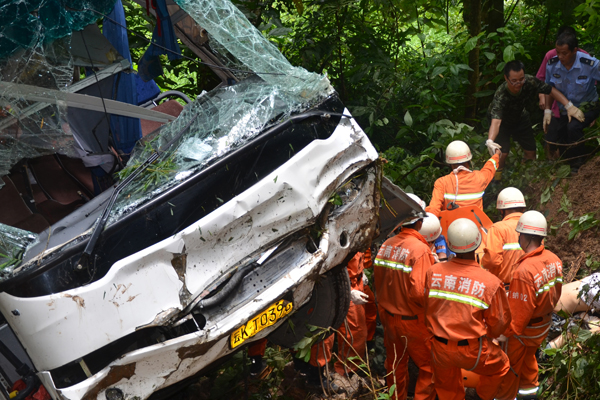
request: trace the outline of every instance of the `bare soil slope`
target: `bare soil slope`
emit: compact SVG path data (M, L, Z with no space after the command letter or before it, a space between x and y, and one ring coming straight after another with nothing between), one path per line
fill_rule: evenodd
M551 200L538 209L546 215L550 226L556 227L555 234L548 237L547 242L547 248L557 254L563 262L567 271L573 268L580 269L580 276L585 276L591 272L586 266L585 260L591 255L594 261L600 261L600 234L598 227L582 232L572 240L567 240L572 227L567 221L571 219L576 219L588 213L598 213L593 217L600 220L600 157L595 157L584 165L577 175L562 180L553 192ZM568 217L572 211L572 218Z

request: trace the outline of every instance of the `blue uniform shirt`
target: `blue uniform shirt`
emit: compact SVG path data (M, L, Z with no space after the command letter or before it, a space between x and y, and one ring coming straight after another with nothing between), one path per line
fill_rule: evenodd
M568 70L564 67L557 57L550 58L546 67L546 83L548 83L557 89L570 101L578 108L582 102L594 102L598 100L598 96L595 85L595 81L600 80L600 64L599 60L578 50L573 66ZM561 114L567 113L563 105L559 104Z

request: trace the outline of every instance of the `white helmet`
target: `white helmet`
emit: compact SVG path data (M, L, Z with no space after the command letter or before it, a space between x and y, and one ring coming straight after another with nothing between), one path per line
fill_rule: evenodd
M422 200L416 195L411 193L407 193L408 196L420 206L423 210L423 212L426 206L425 202ZM411 225L418 221L422 217L416 217L402 223L403 226L410 225Z
M522 193L519 189L512 187L507 187L498 194L496 207L498 210L503 209L526 207L525 199Z
M418 232L423 236L424 236L427 242L433 242L439 237L442 232L442 228L439 219L434 214L427 212L427 216L424 218L421 230Z
M449 249L456 253L467 253L476 250L479 246L482 239L481 232L474 222L465 218L459 218L450 224L447 231Z
M524 212L517 223L516 232L540 236L544 237L547 236L547 223L546 219L543 214L537 211L532 210Z
M469 161L473 158L469 146L465 142L458 140L452 142L447 146L445 154L446 162L448 164L457 164Z

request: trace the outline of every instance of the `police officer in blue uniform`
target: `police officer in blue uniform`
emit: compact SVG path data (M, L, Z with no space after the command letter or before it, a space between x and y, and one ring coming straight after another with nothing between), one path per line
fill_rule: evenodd
M589 126L600 115L600 106L596 89L595 82L600 80L600 64L599 60L578 50L577 38L573 33L565 32L558 37L556 44L557 56L549 60L546 69L546 82L553 86L564 94L574 105L582 110L585 117L583 121L575 119L569 109L559 104L561 114L560 118L553 118L550 110L545 110L544 125L547 130L546 141L556 143L566 144L579 142L583 137L583 129ZM584 162L585 150L584 143L565 148L562 155L566 159L574 158L570 161L572 170L575 174Z

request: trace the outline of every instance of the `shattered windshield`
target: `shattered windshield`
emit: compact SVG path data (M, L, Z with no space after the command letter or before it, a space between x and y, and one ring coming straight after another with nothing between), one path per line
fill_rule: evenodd
M99 19L99 15L106 14L114 7L114 0L96 0L92 1L72 0L44 0L40 1L24 0L3 1L0 10L0 175L6 175L13 165L23 158L32 158L56 152L73 156L78 155L72 147L73 138L67 122L67 107L62 103L53 99L52 90L66 90L73 82L74 73L73 56L70 52L72 31L79 31ZM49 89L45 94L42 90L37 96L28 92L31 87ZM48 101L40 101L45 97Z
M254 137L268 125L283 120L293 113L304 110L331 93L332 89L326 77L292 66L273 44L264 37L230 1L218 1L178 0L177 4L191 16L196 22L210 33L211 38L256 75L234 85L220 88L202 96L195 102L187 106L177 120L166 126L155 136L138 145L126 169L122 171L121 177L127 176L154 152L161 149L178 135L182 135L138 181L134 182L121 195L111 217L113 221L129 210L135 209L141 203L165 190L204 166L211 161L229 152Z
M0 224L0 279L8 276L19 263L26 249L37 240L37 235L30 232L12 227L4 224Z
M102 46L101 33L94 23L111 11L114 1L34 1L13 0L2 6L0 45L0 176L6 175L13 166L24 158L30 159L46 154L59 153L81 158L86 166L99 165L108 172L114 169L104 161L114 158L107 146L109 132L108 111L117 108L104 95L112 85L112 76L129 68L128 58ZM111 214L109 224L201 169L209 163L239 147L257 135L267 127L282 122L292 114L306 110L330 95L333 90L327 78L291 65L278 49L261 34L229 0L176 0L176 4L208 33L211 51L225 53L218 58L245 80L201 94L197 100L187 105L177 119L147 136L136 145L126 166L118 175L123 180L152 154L158 152L160 158L121 193ZM0 233L10 235L17 250L28 245L33 234L17 235L5 225L0 225ZM103 102L89 105L100 117L91 122L81 104L83 94L100 97ZM87 77L79 81L81 68L86 68Z

